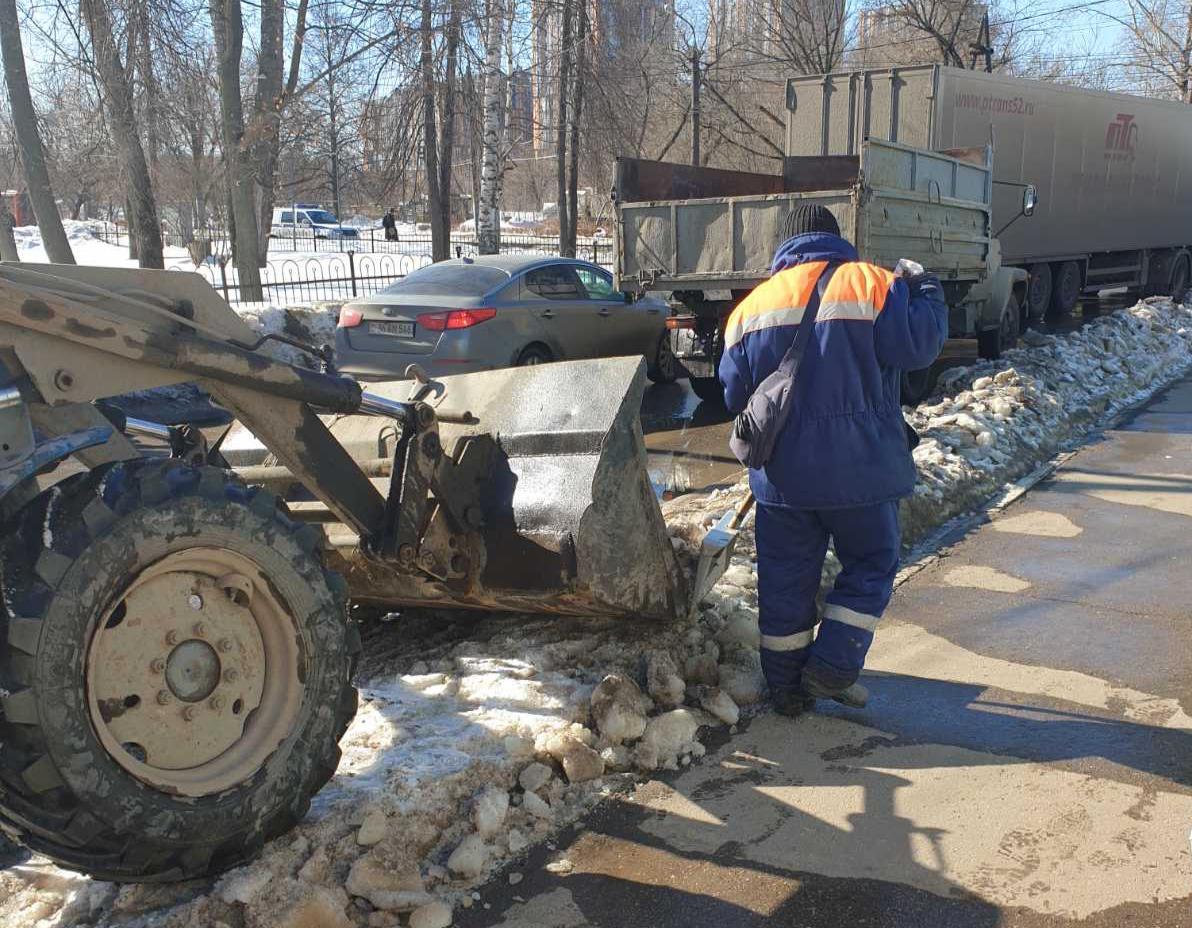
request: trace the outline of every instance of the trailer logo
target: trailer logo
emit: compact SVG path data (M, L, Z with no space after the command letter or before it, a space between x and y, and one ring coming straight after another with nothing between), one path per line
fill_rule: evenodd
M1132 114L1118 114L1115 120L1111 121L1108 125L1105 144L1105 156L1107 160L1120 161L1133 160L1139 131L1139 127Z

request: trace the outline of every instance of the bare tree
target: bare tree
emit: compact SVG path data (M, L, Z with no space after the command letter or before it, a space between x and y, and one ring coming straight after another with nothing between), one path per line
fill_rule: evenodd
M0 0L0 51L3 55L6 85L8 90L14 128L31 204L41 232L43 243L50 261L57 263L76 263L63 227L54 196L44 147L38 127L27 76L15 0Z
M241 84L244 27L240 0L208 0L215 42L221 118L222 151L226 178L233 257L237 271L240 297L250 301L263 301L260 270L262 259L258 229L258 215L254 201L255 176L246 136Z
M1155 94L1175 98L1185 103L1192 103L1192 2L1188 0L1128 0L1128 10L1123 16L1110 16L1125 28L1124 49L1128 62L1125 69L1143 89Z
M585 69L589 22L589 4L584 0L577 2L577 15L575 46L575 59L571 84L573 90L568 120L570 132L569 149L569 176L567 186L568 207L566 211L567 225L565 230L561 227L561 237L563 241L562 253L574 257L577 249L580 127L583 114L584 89L587 82ZM560 223L564 214L561 209Z
M557 80L556 149L557 211L559 226L559 249L561 255L575 257L568 249L568 232L571 221L569 213L567 169L568 113L572 66L572 23L574 16L575 0L562 0L561 37Z
M131 240L135 236L135 253L142 267L164 269L163 244L152 180L141 137L131 83L117 44L113 20L105 0L81 0L81 7L91 39L95 65L113 137L120 150L121 161L127 178L127 200L131 208L127 216Z

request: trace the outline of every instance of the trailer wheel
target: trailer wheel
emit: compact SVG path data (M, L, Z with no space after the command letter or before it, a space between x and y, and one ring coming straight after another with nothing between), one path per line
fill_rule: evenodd
M1017 346L1020 329L1019 325L1020 309L1017 297L1012 294L1003 310L1001 327L978 333L978 354L981 359L994 360L1000 358L1003 352Z
M1053 286L1049 309L1049 314L1055 317L1061 317L1069 315L1075 308L1079 300L1082 282L1079 264L1073 260L1055 265L1056 270L1053 276Z
M1026 303L1026 308L1031 319L1038 319L1043 318L1051 303L1053 286L1051 266L1045 263L1040 263L1028 267L1029 278L1027 286Z
M221 470L173 462L129 462L69 479L31 501L4 530L0 560L6 593L0 617L0 708L0 823L31 848L70 868L117 881L181 880L212 874L247 860L302 818L312 797L337 769L341 738L356 709L351 677L359 650L358 633L347 621L346 583L322 566L322 532L291 521L269 492L247 488Z

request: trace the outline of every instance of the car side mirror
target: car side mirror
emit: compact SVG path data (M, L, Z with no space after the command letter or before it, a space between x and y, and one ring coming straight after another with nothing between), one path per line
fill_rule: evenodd
M1031 184L1026 186L1023 196L1022 214L1027 217L1032 216L1035 211L1038 204L1038 192L1035 185Z

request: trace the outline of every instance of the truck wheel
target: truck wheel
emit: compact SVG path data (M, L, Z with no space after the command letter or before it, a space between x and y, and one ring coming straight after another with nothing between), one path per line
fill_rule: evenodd
M246 488L221 470L174 462L130 462L71 478L33 500L4 529L0 557L5 593L0 642L0 823L36 852L101 879L121 881L183 880L216 873L250 858L303 817L315 792L334 774L340 756L338 742L355 712L356 694L350 680L359 650L358 633L347 621L347 584L322 566L322 531L292 522L268 492Z
M999 328L978 333L978 354L981 359L994 360L1000 358L1003 352L1016 346L1018 341L1020 310L1017 298L1011 294L1003 311L1001 324Z
M936 378L934 368L929 368L913 371L902 371L900 385L900 401L902 405L916 406L929 395L935 384Z
M1032 265L1028 269L1029 276L1027 285L1026 306L1030 319L1036 319L1043 318L1051 303L1053 286L1051 266L1045 263Z
M1049 314L1054 317L1061 317L1069 315L1075 308L1079 300L1081 285L1081 276L1079 264L1073 260L1055 265L1055 271L1053 277L1053 285L1049 309Z
M1180 255L1176 260L1172 269L1168 293L1173 299L1178 301L1182 300L1189 288L1192 277L1189 255L1185 253Z
M678 362L675 356L669 330L664 330L655 351L655 356L647 367L647 376L654 383L668 384L674 382L678 375Z

